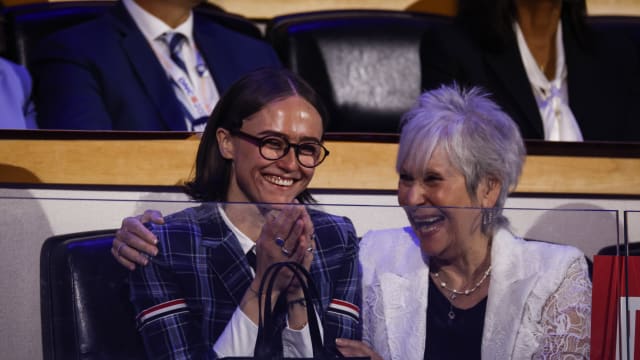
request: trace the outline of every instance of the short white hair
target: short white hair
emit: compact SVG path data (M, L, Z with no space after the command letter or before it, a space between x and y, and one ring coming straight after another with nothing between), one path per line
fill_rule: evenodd
M454 83L422 94L413 108L403 115L400 125L401 133L396 169L399 173L403 167L423 173L436 147L442 149L452 165L463 174L469 196L475 200L477 187L483 179L491 177L499 180L502 186L494 211L492 231L497 227L506 226L509 221L500 213L509 192L515 188L519 179L526 156L525 147L517 125L499 106L489 99L489 95L477 87L465 89Z

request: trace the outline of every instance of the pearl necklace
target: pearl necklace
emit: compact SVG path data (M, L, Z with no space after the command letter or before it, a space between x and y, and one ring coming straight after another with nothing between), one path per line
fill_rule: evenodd
M459 295L463 295L468 296L477 290L483 283L487 279L491 272L493 266L489 266L489 267L484 273L481 279L472 288L463 290L463 291L448 287L446 282L441 279L440 278L439 272L431 273L436 280L440 282L440 286L450 292L451 294L449 297L451 301L455 300Z
M489 266L489 267L484 273L481 279L476 283L474 287L462 291L448 287L445 281L440 279L439 272L431 273L435 279L433 281L437 280L440 282L440 286L445 289L451 293L450 297L450 308L448 314L447 314L450 320L450 322L454 320L456 316L455 312L453 310L453 306L451 302L456 299L459 295L463 295L468 296L477 290L489 276L493 266Z

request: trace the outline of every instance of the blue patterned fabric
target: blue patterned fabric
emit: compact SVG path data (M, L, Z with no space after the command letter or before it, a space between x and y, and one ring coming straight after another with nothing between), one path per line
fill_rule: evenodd
M252 280L251 269L236 237L223 221L216 205L208 204L190 208L166 217L166 223L151 228L158 238L159 254L145 267L139 267L130 275L131 299L138 314L157 305L185 298L188 311L167 311L165 315L146 323L140 329L145 345L148 357L152 359L171 359L216 358L213 345L228 323ZM331 301L340 300L361 307L361 285L358 261L358 241L354 227L348 218L334 216L315 210L309 209L317 240L310 272L321 297L321 309L317 309L323 324L325 345L333 350L336 337L361 339L361 324L353 317L328 310Z
M182 47L186 39L184 35L180 33L165 33L165 41L167 44L172 61L188 76L189 74L185 63L181 55Z

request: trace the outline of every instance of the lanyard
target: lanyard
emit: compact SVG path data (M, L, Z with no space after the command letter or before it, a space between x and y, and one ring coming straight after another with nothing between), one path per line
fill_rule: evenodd
M157 51L155 47L152 47L157 57L160 61L170 77L183 94L188 103L184 105L189 107L189 111L191 115L197 119L200 118L206 118L210 115L210 111L206 110L209 108L202 101L195 90L188 75L183 72L171 59L166 52L161 51ZM208 71L202 57L196 48L196 70L201 81ZM202 84L201 88L205 88L204 84Z

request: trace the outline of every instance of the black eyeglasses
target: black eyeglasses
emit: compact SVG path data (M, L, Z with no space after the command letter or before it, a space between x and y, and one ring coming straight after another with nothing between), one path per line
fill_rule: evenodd
M293 147L298 163L306 168L314 168L321 164L330 153L323 145L315 141L306 141L295 144L290 142L282 137L274 135L269 135L262 137L257 137L246 133L240 130L233 130L231 133L253 143L259 147L259 151L262 157L268 160L278 160L286 156Z

